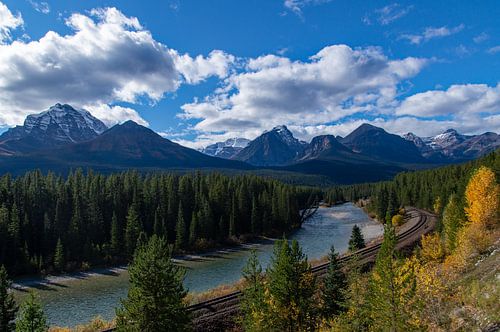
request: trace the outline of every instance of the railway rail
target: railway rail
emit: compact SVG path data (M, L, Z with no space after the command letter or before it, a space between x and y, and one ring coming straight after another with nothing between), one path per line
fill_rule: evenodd
M231 327L234 323L233 319L239 310L239 300L242 294L239 290L229 294L195 304L188 306L187 309L191 314L193 318L194 331L220 331ZM432 231L435 225L435 216L429 212L419 209L410 207L406 209L405 219L409 222L417 218L413 224L397 234L397 245L398 249L414 245L420 240L421 236ZM358 256L360 263L365 264L375 261L376 256L381 246L381 241L378 242L359 250L352 254L347 254L338 259L343 263L347 263L354 253ZM326 273L328 266L328 262L313 267L312 271L318 278ZM114 331L114 329L110 329L102 332L109 332Z

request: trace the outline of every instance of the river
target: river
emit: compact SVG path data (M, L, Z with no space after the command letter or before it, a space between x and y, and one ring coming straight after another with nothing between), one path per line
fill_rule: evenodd
M114 317L114 308L118 306L121 298L126 297L128 286L128 275L126 269L102 269L89 274L79 274L68 277L59 277L51 278L43 284L30 285L36 289L42 301L50 325L65 326L71 327L89 322L92 318L98 315L108 320ZM296 239L309 259L321 258L327 254L331 245L335 245L337 251L342 252L346 251L352 228L356 223L360 227L367 241L383 234L382 226L368 217L363 211L351 203L341 205L329 208L320 208L316 214L291 235L289 239ZM241 278L241 271L249 255L249 249L252 247L257 249L260 261L264 268L269 263L273 247L273 243L268 243L245 246L239 250L228 250L220 251L210 255L197 256L192 259L180 261L179 264L186 267L185 285L191 292L201 292L223 284L233 283ZM20 301L27 292L16 291L16 295ZM17 282L22 285L29 284L25 281Z

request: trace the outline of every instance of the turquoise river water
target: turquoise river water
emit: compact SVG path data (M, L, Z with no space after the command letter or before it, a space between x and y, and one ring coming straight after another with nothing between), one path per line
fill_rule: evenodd
M40 296L50 325L65 326L71 327L89 322L92 318L98 315L106 319L112 319L115 313L114 308L118 306L121 298L126 297L128 286L128 275L126 270L122 268L97 270L92 272L59 277L50 277L42 281L36 280L29 280L17 281L17 286L35 288ZM352 227L356 224L360 227L367 241L381 235L383 231L382 226L368 217L364 212L353 204L349 203L329 208L320 208L316 214L304 223L302 227L293 233L290 238L298 241L309 259L321 258L327 254L331 245L335 245L337 251L342 252L346 251ZM192 257L177 262L186 268L185 286L192 292L201 292L223 284L233 283L241 278L241 271L249 255L250 248L256 248L258 253L261 264L265 267L269 262L273 247L272 240L268 243L249 245L236 249L219 251L212 254ZM25 295L26 291L15 291L20 301Z

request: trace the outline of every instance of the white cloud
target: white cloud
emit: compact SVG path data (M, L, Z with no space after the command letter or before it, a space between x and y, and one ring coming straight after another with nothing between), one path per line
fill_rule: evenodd
M397 3L394 3L375 10L372 15L365 15L362 20L366 24L371 26L373 19L377 21L380 25L387 25L407 15L413 8L413 6L404 6L404 7Z
M20 13L16 15L12 14L12 13L6 5L0 2L0 45L4 44L11 40L11 31L23 25L24 23L23 19Z
M38 2L33 0L29 0L29 2L35 10L41 13L45 14L49 14L50 12L50 7L48 3L46 2Z
M264 130L281 123L299 126L314 126L339 120L357 113L383 113L394 106L400 83L417 74L429 60L409 57L399 60L389 60L379 48L353 49L345 45L327 46L307 61L293 61L287 58L270 55L248 60L246 72L232 74L225 81L225 86L206 98L182 106L183 112L179 116L183 118L202 120L194 125L194 129L208 136L213 135L220 136L222 131L226 137L242 136L248 138L254 137Z
M491 87L485 84L467 84L465 85L453 85L444 91L434 90L416 94L406 98L396 110L396 115L411 115L421 117L454 116L455 117L483 113L496 113L500 112L500 83L495 87Z
M455 27L449 28L445 26L441 27L428 27L420 34L404 34L400 36L400 39L406 39L411 43L417 45L421 43L426 42L432 39L437 38L448 36L455 34L463 30L465 26L461 24Z
M500 45L496 46L495 46L488 49L487 52L491 54L495 54L500 52Z
M476 44L482 43L484 41L488 40L490 37L487 33L483 32L482 33L474 37L473 40Z
M333 0L285 0L284 3L285 8L291 11L300 17L302 17L302 11L304 7L312 5L318 5L330 2Z
M175 51L171 51L173 56L176 68L184 77L187 83L194 84L201 82L210 76L217 76L220 78L224 78L228 75L230 67L235 61L235 57L220 50L215 50L210 53L208 57L204 57L200 55L195 58L190 57L188 54L180 55Z
M117 106L112 106L105 104L90 104L82 107L87 110L91 113L96 117L102 121L109 127L122 122L126 120L132 120L141 125L145 126L149 126L149 123L142 118L134 109L125 107Z
M146 101L154 104L162 99L166 93L175 91L183 83L195 84L212 75L223 77L228 74L228 68L235 58L220 51L214 51L206 58L199 56L193 59L188 55L169 48L155 40L149 31L144 29L137 18L124 16L117 8L93 9L89 15L74 13L64 22L73 31L65 36L49 30L42 38L28 42L16 41L0 46L0 125L15 125L21 123L27 114L39 112L58 102L71 104L76 107L93 106L88 109L99 110L99 115L109 122L119 122L130 118L146 124L134 110L110 105L120 102L139 103ZM111 112L107 116L104 112Z

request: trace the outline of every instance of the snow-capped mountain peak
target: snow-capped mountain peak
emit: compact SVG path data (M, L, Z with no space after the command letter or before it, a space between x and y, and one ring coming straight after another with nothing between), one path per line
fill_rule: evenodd
M78 110L67 104L61 104L57 103L46 111L37 114L29 115L24 122L24 128L27 134L31 133L34 129L46 132L52 126L57 126L60 131L62 131L69 140L75 142L81 140L81 136L96 136L91 133L100 134L108 128L100 120L94 117L86 110Z
M229 159L231 158L239 152L249 144L250 140L243 138L231 138L223 142L218 142L210 145L201 150L205 154L222 158Z
M17 154L28 153L36 150L58 146L66 144L87 141L92 139L104 132L107 128L105 124L85 110L78 110L69 105L58 103L51 107L47 110L40 113L27 116L23 126L18 126L9 130L0 136L0 143L5 151L9 154Z

